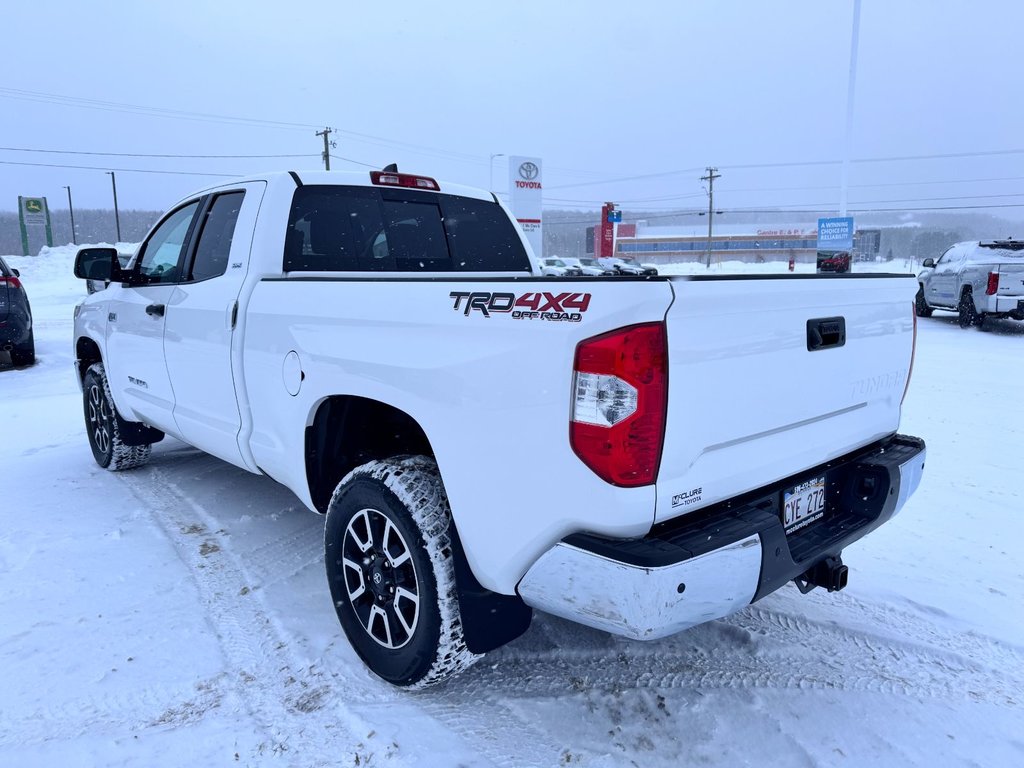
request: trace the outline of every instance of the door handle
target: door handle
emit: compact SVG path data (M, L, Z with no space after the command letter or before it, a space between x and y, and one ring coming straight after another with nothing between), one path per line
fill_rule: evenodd
M160 317L164 316L165 312L165 304L151 304L146 307L146 313L152 316L156 317Z

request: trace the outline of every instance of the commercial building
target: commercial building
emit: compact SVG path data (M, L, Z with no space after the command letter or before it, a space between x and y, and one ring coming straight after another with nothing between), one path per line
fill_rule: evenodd
M815 263L817 247L817 222L801 222L774 226L745 224L716 226L713 231L710 250L712 262L727 261L740 261L750 263L793 260L799 263ZM617 229L615 250L618 255L654 265L706 260L708 247L707 226L679 227L648 226L644 221L633 224L621 224ZM859 230L855 237L855 259L858 254L873 257L878 253L878 230Z

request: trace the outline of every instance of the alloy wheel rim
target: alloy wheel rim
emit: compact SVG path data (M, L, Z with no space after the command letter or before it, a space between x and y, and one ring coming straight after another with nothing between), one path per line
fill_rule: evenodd
M378 645L391 650L402 648L413 638L419 619L419 590L415 566L408 543L389 517L376 509L363 508L353 516L346 527L342 543L342 577L350 605L364 630Z
M111 444L110 433L110 412L104 395L96 384L92 384L89 390L88 407L88 415L90 430L90 435L95 445L102 454L107 455Z

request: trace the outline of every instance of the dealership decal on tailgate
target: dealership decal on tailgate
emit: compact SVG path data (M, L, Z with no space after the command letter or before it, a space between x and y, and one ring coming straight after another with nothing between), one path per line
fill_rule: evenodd
M784 502L783 521L786 533L790 534L805 527L822 518L825 513L825 475L811 479L784 492Z
M589 307L592 294L584 293L565 292L556 294L545 292L530 292L519 295L510 293L474 292L450 292L450 298L454 299L453 309L467 316L476 311L489 318L493 314L509 314L514 319L580 322L583 314Z

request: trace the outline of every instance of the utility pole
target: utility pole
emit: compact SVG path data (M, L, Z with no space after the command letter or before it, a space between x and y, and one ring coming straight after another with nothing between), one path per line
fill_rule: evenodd
M713 183L715 179L720 178L721 175L717 173L717 168L706 167L707 175L699 179L708 182L708 195L709 199L708 216L708 233L706 257L706 267L710 268L711 259L712 237L712 227L714 211L713 200Z
M67 190L71 224L72 240L74 245L77 245L77 241L75 231L75 227L72 202L71 187L69 186L62 187Z
M334 131L329 127L325 127L323 131L314 132L316 136L323 136L324 148L322 156L325 166L325 170L330 171L330 158L329 149L337 146L336 142L329 140L329 135Z
M121 234L119 222L119 215L117 197L115 172L104 172L111 176L113 193L114 206L117 242L121 242Z

